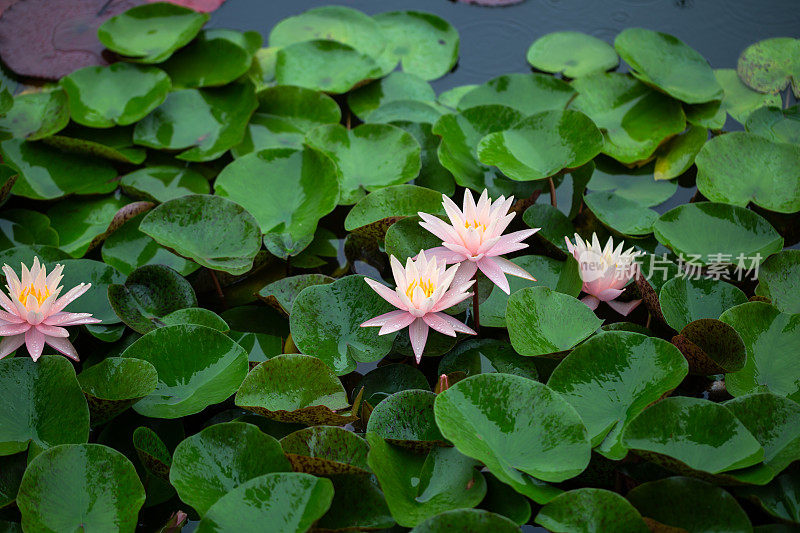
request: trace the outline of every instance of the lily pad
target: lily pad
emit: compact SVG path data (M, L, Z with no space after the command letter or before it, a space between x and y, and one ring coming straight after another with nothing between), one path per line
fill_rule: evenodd
M98 39L109 49L132 60L148 63L159 63L170 57L176 50L189 43L197 34L208 19L210 15L200 13L188 8L165 2L158 2L134 7L119 15L114 16L102 24L98 30Z
M527 52L527 60L535 69L553 73L560 73L569 78L576 78L599 72L607 71L615 68L619 62L619 58L613 47L604 41L596 37L575 31L562 31L550 33L538 38L530 47Z
M364 190L371 191L384 187L404 183L416 177L421 169L420 154L420 147L415 138L405 131L389 124L364 124L350 130L340 125L323 125L309 132L306 138L307 143L331 157L341 171L341 194L340 203L347 205L353 204L364 196Z
M424 375L420 370L413 366L402 364L389 364L380 366L368 372L361 380L353 391L359 391L364 387L363 400L374 408L385 399L398 392L411 389L429 390L429 385Z
M158 376L155 367L145 360L110 357L84 370L78 376L78 381L86 397L89 407L92 425L97 426L104 423L113 418L155 390L158 384Z
M634 201L625 198L614 193L602 192L595 192L584 195L584 200L587 206L605 226L623 235L632 236L645 236L653 232L653 225L658 218L657 212Z
M117 125L128 125L139 121L164 101L171 87L170 77L158 68L119 62L106 67L95 66L83 68L63 78L60 82L69 98L69 112L74 121L83 125L96 128L108 128Z
M723 88L724 96L721 107L735 120L744 125L751 113L763 106L781 107L781 95L773 94L764 94L753 90L743 83L735 69L716 69L714 73L719 83Z
M541 286L524 288L509 296L506 313L506 321L511 342L517 352L525 356L535 356L559 353L568 350L595 332L602 325L602 320L596 317L591 309L574 297Z
M519 531L518 525L504 516L479 509L458 509L441 513L430 518L421 523L411 530L412 533L437 533L483 531L490 531L498 533L513 533Z
M715 474L755 465L764 459L764 450L761 445L740 421L726 407L708 400L688 397L670 397L652 405L630 421L624 432L622 441L624 445L651 460L680 468L685 465L694 470Z
M355 414L348 411L350 406L344 388L334 373L321 360L311 356L295 354L284 354L272 358L260 364L250 372L236 394L236 405L273 420L303 423L309 425L343 425L358 419Z
M291 467L276 439L262 432L254 425L241 422L228 422L210 426L178 444L173 455L169 478L182 501L191 506L203 517L214 504L231 491L253 479L269 473L291 471Z
M330 509L315 525L316 528L326 531L368 530L390 528L396 524L390 513L383 494L379 488L377 480L374 476L352 475L334 475L329 478L333 482L334 496Z
M419 211L431 214L443 214L442 203L442 196L439 192L414 185L397 185L384 188L371 193L362 199L351 209L346 218L344 223L346 231L351 231L381 221L389 222L398 218L417 215Z
M299 430L282 438L280 444L294 471L320 475L343 474L368 474L370 470L367 464L368 445L366 441L354 433L342 428L331 426L317 426Z
M224 168L215 180L215 193L236 202L253 214L263 233L269 233L280 244L285 255L295 255L302 251L312 239L320 219L336 207L339 197L339 176L337 167L331 159L320 152L309 148L300 150L282 149L265 150L240 157ZM253 191L265 187L272 192L269 196L254 195Z
M737 371L744 368L747 356L745 346L741 337L734 328L722 321L710 318L701 318L688 323L680 331L679 335L672 338L672 343L679 348L689 363L691 372L695 374L710 375Z
M558 482L576 476L584 470L589 462L591 448L587 431L576 410L556 393L543 384L523 377L506 374L481 374L460 381L438 395L434 407L437 423L445 436L463 453L480 461L499 479L538 503L547 503L561 491L545 484L540 480ZM488 403L481 400L488 396L494 399Z
M514 73L496 77L464 94L458 102L458 109L462 111L476 106L493 105L507 106L520 112L527 116L546 111L557 110L563 110L566 106L575 96L575 90L562 80L547 75Z
M147 155L146 150L133 144L133 126L98 129L71 124L57 134L47 137L42 140L45 144L67 153L98 158L106 159L112 162L137 165L143 163Z
M726 375L726 387L733 396L740 396L754 392L766 390L800 402L800 366L796 357L791 356L800 344L800 315L782 313L776 308L764 302L750 302L729 309L720 316L720 320L732 326L741 336L747 351L747 362L742 370Z
M485 478L476 470L477 461L463 455L455 448L435 447L426 454L419 454L404 448L393 446L374 433L367 433L366 437L370 447L368 462L380 482L390 511L397 523L405 527L413 527L431 517L445 511L476 506L483 498L486 492Z
M749 115L746 122L746 130L776 142L790 143L796 145L800 144L800 108L796 105L786 109L782 109L775 107L761 107Z
M89 411L71 363L62 356L43 356L37 361L27 358L8 358L0 361L0 383L8 398L30 399L26 401L0 403L0 455L9 455L27 450L31 442L34 449L45 449L62 444L87 442L89 433Z
M223 271L235 275L243 274L251 270L255 256L261 247L261 234L256 219L240 205L223 197L204 195L186 195L163 203L148 213L140 224L140 230L171 251L210 269Z
M677 190L678 186L676 182L663 180L657 182L653 179L655 170L653 165L646 165L635 169L631 169L613 160L606 158L599 158L595 160L596 166L587 185L589 191L613 192L617 196L633 201L645 207L651 207L659 205L673 196Z
M244 533L258 533L267 524L281 531L300 533L308 530L329 508L334 495L333 485L330 480L302 473L271 473L253 478L229 492L217 501L207 512L197 529L198 533L221 532L235 530ZM289 506L283 502L293 502Z
M517 524L522 525L527 523L531 517L531 508L529 500L524 496L515 491L512 487L500 481L492 474L488 472L483 472L487 483L487 494L479 507L508 518Z
M238 389L248 372L247 355L243 348L221 332L205 326L187 324L162 327L152 331L135 342L124 351L122 356L142 359L151 363L158 371L158 385L155 391L137 403L133 408L141 415L156 418L177 418L200 412L208 406L224 401Z
M293 341L303 353L312 354L324 361L337 375L345 374L355 369L356 361L369 362L378 360L388 354L391 349L396 334L379 335L375 328L361 328L360 324L369 319L395 309L366 284L362 276L346 276L331 284L311 286L305 289L298 295L293 304L290 324Z
M552 500L539 511L535 521L552 532L576 532L607 531L612 529L634 533L648 533L650 530L635 507L619 494L608 490L597 488L580 488L563 493Z
M204 308L187 308L174 311L161 318L162 324L168 326L172 325L191 324L209 327L223 333L228 333L230 329L227 323L218 315L212 311Z
M705 127L691 126L684 133L672 139L658 150L654 171L654 180L669 180L680 176L692 166L698 153L705 144L708 138L708 131Z
M635 333L619 331L611 331L594 336L573 350L556 368L548 381L548 385L575 408L587 426L590 439L597 452L611 459L620 460L627 454L627 448L622 442L623 431L633 418L654 402L677 387L687 375L688 365L677 349L664 340Z
M738 60L737 70L740 77L749 87L763 93L778 93L783 90L791 83L795 95L800 94L800 60L798 56L800 52L800 39L779 37L760 41L751 45L744 50Z
M759 274L759 283L755 290L756 294L770 299L772 304L782 312L791 314L800 313L800 293L796 285L800 275L800 250L784 250L770 256L761 266Z
M563 257L568 257L568 250L565 243L565 237L572 239L575 232L575 228L569 218L556 208L548 204L535 204L527 209L523 214L523 220L529 227L536 228L542 228L536 234L535 238L540 241L544 241L547 247L558 256Z
M66 92L57 90L21 94L15 97L13 105L0 119L0 136L9 135L14 138L25 139L32 141L44 138L52 135L63 129L69 121L69 107Z
M459 344L440 360L438 374L446 374L461 373L466 377L479 374L496 372L501 373L518 375L530 379L537 380L539 376L538 370L533 359L520 357L507 342L494 339L471 339ZM481 309L482 317L485 303Z
M386 77L359 88L349 93L347 99L348 106L353 113L362 120L366 121L370 114L385 104L400 101L414 101L434 103L436 99L435 93L431 86L423 79L416 75L402 72L393 72Z
M145 492L133 465L123 454L111 448L97 444L66 444L46 451L39 455L30 463L22 480L17 500L22 516L22 522L26 531L75 531L81 529L104 531L134 531L138 522L138 513L145 500Z
M412 390L396 392L376 405L370 416L367 426L366 431L379 436L388 443L420 451L427 450L438 445L450 445L445 440L436 424L433 408L436 394L428 390Z
M754 261L758 264L762 259L783 248L783 239L773 227L763 218L754 212L741 207L722 203L699 202L681 205L666 212L654 223L653 229L657 240L677 254L683 254L684 260L692 260L697 264L705 265L714 264L749 264ZM701 227L704 231L695 231Z
M774 142L754 134L742 132L734 132L711 139L698 153L696 160L698 170L697 181L698 191L711 200L746 207L751 201L763 208L782 213L793 213L800 210L800 188L797 169L800 164L800 146Z
M151 475L156 476L165 481L169 481L169 473L171 465L172 456L169 450L155 431L145 426L141 426L134 431L133 436L133 444L139 459L146 471Z
M726 310L734 306L747 302L747 297L743 291L737 287L726 282L709 278L701 278L697 279L687 276L678 276L667 281L661 288L659 296L662 313L668 325L677 331L682 330L686 325L695 320L707 318L717 319Z
M281 85L293 85L334 94L345 93L364 81L379 78L383 71L376 61L349 45L329 40L318 40L295 43L278 50L275 71L276 81Z
M399 61L403 71L420 77L426 80L435 80L445 75L457 64L459 48L459 35L457 30L445 20L431 13L412 11L383 12L374 17L387 41L384 56L389 58L386 64L395 64Z
M160 203L191 194L209 194L210 186L207 179L198 172L186 167L164 166L148 166L125 175L120 178L120 186L125 193L129 195Z
M601 73L574 80L573 87L579 92L574 102L574 108L583 112L602 130L604 139L602 152L623 163L633 163L650 158L658 147L669 138L682 132L685 128L685 117L680 103L652 89L643 83L627 75L619 73Z
M706 59L695 50L677 38L668 34L640 28L628 28L617 34L614 45L616 50L631 67L635 76L644 82L654 86L677 99L690 104L696 104L722 99L722 91Z
M284 311L287 316L291 313L293 302L302 290L310 286L326 284L334 282L334 278L321 274L304 274L296 276L286 277L269 284L259 291L258 297L271 305L276 306L280 310Z
M796 468L778 476L766 486L751 486L739 488L736 492L737 496L745 498L755 503L765 511L779 520L790 523L782 526L777 525L773 526L776 533L791 532L800 521L800 514L798 506L800 502L800 480ZM769 531L763 527L755 529L760 533ZM776 529L782 527L786 529Z
M410 133L417 141L421 148L421 170L414 183L419 186L438 191L448 196L452 196L455 191L455 182L453 176L440 162L437 154L441 139L432 132L432 123L422 122L411 122L407 120L392 121L391 124L399 127Z

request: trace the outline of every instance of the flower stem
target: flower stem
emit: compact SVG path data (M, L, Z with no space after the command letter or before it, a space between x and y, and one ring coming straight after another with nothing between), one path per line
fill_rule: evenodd
M475 331L480 335L480 325L479 302L479 298L477 282L473 286L473 305L474 321Z
M217 277L212 269L207 269L213 282L217 295L223 308L227 307L224 294L220 284Z
M548 181L550 190L550 195L551 205L555 208L557 208L557 203L555 187L552 177L547 177Z

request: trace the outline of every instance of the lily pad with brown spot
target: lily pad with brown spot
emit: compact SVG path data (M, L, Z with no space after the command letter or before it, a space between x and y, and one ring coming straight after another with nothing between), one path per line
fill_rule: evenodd
M681 330L680 334L673 337L672 342L681 352L689 363L690 372L694 374L709 375L740 371L744 366L747 358L745 346L741 337L734 328L717 319L703 318L689 323Z
M366 441L352 432L339 427L331 426L317 426L299 430L284 437L280 442L284 452L292 465L294 471L320 475L343 474L367 474L371 471L367 463L368 445Z
M134 431L133 436L133 441L134 447L140 460L147 471L166 481L169 481L169 472L172 460L171 454L166 446L157 434L151 429L145 426L141 426Z
M129 358L110 357L97 364L86 369L78 375L78 379L89 406L91 425L97 426L112 419L155 390L158 380L156 369L147 361Z

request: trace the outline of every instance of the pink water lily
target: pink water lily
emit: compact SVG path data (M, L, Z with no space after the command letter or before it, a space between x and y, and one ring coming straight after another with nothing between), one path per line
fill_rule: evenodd
M483 191L476 205L469 189L465 189L463 211L451 200L443 194L443 205L451 224L427 213L418 213L423 220L420 225L442 240L442 246L430 249L426 253L449 264L461 263L458 273L459 281L472 278L479 268L495 285L509 295L510 289L506 274L536 281L529 273L509 260L499 256L526 248L528 245L521 242L537 232L540 228L522 230L503 235L504 231L513 219L516 213L508 213L513 201L513 196L507 199L502 196L493 202L488 196L487 189Z
M576 232L574 245L566 236L565 238L568 249L579 264L581 277L583 281L582 291L588 294L580 299L593 310L597 308L600 302L605 302L617 312L626 316L640 304L642 300L636 300L628 302L619 302L615 300L624 292L624 287L636 273L638 267L634 259L643 252L635 252L633 247L623 252L624 240L614 249L613 237L609 239L605 247L601 246L596 233L593 233L591 244L582 240Z
M456 332L476 334L473 330L443 311L471 296L467 291L475 280L470 280L454 283L459 265L447 268L444 262L434 257L428 260L425 252L421 251L415 260L408 258L405 269L398 259L392 255L390 261L396 285L394 290L370 278L364 280L382 297L398 309L363 322L360 327L380 326L379 335L392 333L408 327L410 340L417 363L420 362L430 328L449 336L456 336Z
M2 267L7 283L8 295L0 291L0 336L4 337L0 343L0 358L7 356L25 343L32 360L36 361L41 355L46 343L62 354L77 361L79 356L68 338L69 334L65 327L77 325L98 323L102 321L93 317L88 313L74 313L61 311L71 302L86 292L92 285L83 283L71 289L63 296L59 298L62 287L58 285L62 279L63 265L56 265L49 275L42 264L35 257L30 271L23 263L20 279L7 264Z

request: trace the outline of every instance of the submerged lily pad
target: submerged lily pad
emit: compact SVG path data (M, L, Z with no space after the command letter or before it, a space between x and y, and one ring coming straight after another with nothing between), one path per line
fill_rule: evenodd
M696 51L677 38L668 34L640 28L628 28L617 35L614 45L618 53L631 67L635 76L646 83L653 85L677 99L690 104L702 103L722 99L722 90L714 76L713 72L706 59Z
M332 426L315 426L296 431L282 438L280 442L283 451L291 463L294 471L320 475L343 474L366 474L370 471L367 462L368 445L366 441L354 433L343 428Z
M800 250L784 250L770 256L761 266L759 274L759 283L755 290L756 294L770 299L772 304L782 312L791 314L800 313L800 292L797 285L800 278Z
M290 324L293 341L303 353L312 354L318 357L339 375L355 370L356 362L369 362L378 360L388 354L397 334L378 335L376 328L361 328L360 324L371 318L395 309L366 284L362 276L347 276L330 284L307 287L298 295L293 304Z
M548 75L515 73L499 76L473 89L462 96L458 103L458 109L462 111L476 106L493 105L507 106L520 112L527 116L545 111L558 110L563 110L569 101L573 99L576 93L570 85L563 81Z
M297 422L309 425L343 425L357 419L357 415L346 410L350 407L345 390L336 376L321 360L311 356L295 354L284 354L272 358L260 364L249 373L236 394L235 405L259 414L267 418L284 422Z
M53 90L21 94L15 97L13 105L0 119L0 139L8 135L14 138L25 139L32 141L51 136L64 128L69 121L69 109L67 95L61 90Z
M540 510L535 520L549 531L554 532L597 531L607 531L613 529L633 533L647 533L651 531L637 510L625 498L614 492L598 488L580 488L563 493L552 500Z
M366 431L378 435L389 443L416 450L426 450L438 445L450 445L445 440L436 424L433 408L436 394L428 390L412 390L398 391L376 405L370 416Z
M593 36L574 31L563 31L550 33L538 38L530 47L527 52L527 60L534 68L547 72L557 73L561 72L565 77L576 78L597 72L608 71L618 66L619 58L613 47L604 41Z
M554 370L547 384L575 408L588 428L589 436L597 452L611 459L620 460L627 454L627 448L622 442L623 431L633 418L658 399L678 386L687 375L688 365L677 349L664 340L635 333L619 331L611 331L594 336L573 350Z
M156 418L177 418L200 412L208 406L224 401L238 389L248 372L247 354L241 346L219 331L205 326L187 324L162 327L145 335L128 347L123 353L122 357L132 357L150 362L158 371L158 385L155 391L137 403L133 408L141 415Z
M353 391L359 391L364 387L363 400L374 408L383 400L397 392L410 389L429 390L429 386L427 380L422 372L413 366L402 364L390 364L380 366L368 372L361 380Z
M593 333L601 326L602 320L596 317L591 309L574 297L541 286L525 288L514 293L508 299L506 318L509 336L512 344L517 352L525 356L535 356L559 353L568 350Z
M309 286L320 285L335 282L334 278L321 274L302 274L300 275L283 278L269 284L259 291L258 297L273 306L283 311L288 315L291 313L293 302L302 290Z
M800 60L800 39L779 37L760 41L749 46L741 54L738 61L737 70L740 77L748 86L762 93L777 93L783 90L791 83L795 95L800 94Z
M78 381L88 401L92 425L97 426L113 418L155 390L158 384L158 376L155 367L148 362L143 360L114 357L109 357L81 372L78 376Z
M291 472L291 466L277 440L261 431L254 425L241 422L228 422L210 426L181 442L175 449L169 475L170 480L182 501L191 506L202 516L221 498L236 488L257 477L274 472Z
M699 319L710 318L717 319L723 312L732 307L747 302L747 297L743 291L737 287L726 282L709 278L701 278L697 279L686 276L681 276L670 279L662 286L659 295L661 311L668 324L678 332L691 322Z
M89 433L89 411L71 363L65 357L44 355L37 361L27 358L8 358L0 361L0 384L8 397L25 400L13 402L8 401L0 404L0 419L4 420L0 427L0 455L9 455L27 450L30 442L34 448L45 449L62 444L87 442Z
M29 465L23 478L17 500L26 531L75 531L81 529L103 531L134 531L138 521L138 513L145 500L145 491L133 465L123 454L111 448L98 444L67 444L50 449L37 456Z

